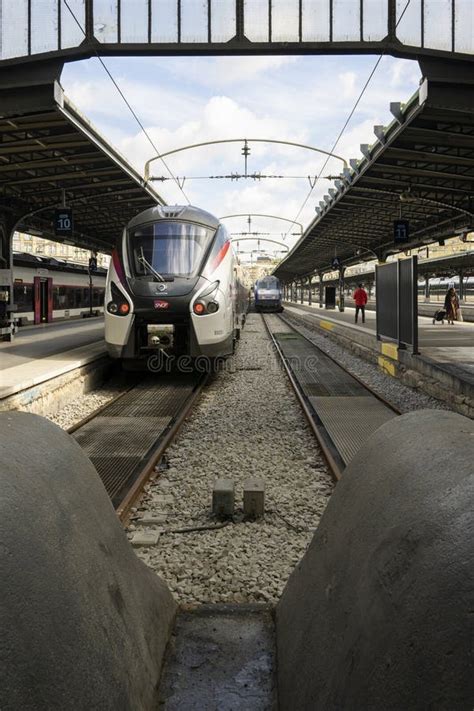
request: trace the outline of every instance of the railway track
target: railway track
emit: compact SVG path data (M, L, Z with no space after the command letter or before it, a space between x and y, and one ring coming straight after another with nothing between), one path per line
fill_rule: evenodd
M208 374L186 373L149 376L136 379L130 386L106 404L68 430L92 461L100 477L121 521L126 522L131 510L167 447L176 435L208 379Z
M334 478L339 480L346 466L371 434L386 421L400 414L396 408L319 348L303 333L281 315L262 315L267 332L282 362L292 386L308 421L320 445Z

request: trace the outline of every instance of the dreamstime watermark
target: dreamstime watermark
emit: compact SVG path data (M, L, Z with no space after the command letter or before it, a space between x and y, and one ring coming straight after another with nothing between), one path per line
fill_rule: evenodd
M227 356L212 357L201 355L195 357L188 355L176 355L160 350L148 357L146 363L147 371L154 373L181 373L185 374L200 373L214 373L223 372L234 373L238 371L261 371L265 373L280 372L284 369L284 364L278 354L277 349L273 343L269 342L258 351L246 355L245 359L240 359L238 353ZM296 374L300 371L319 371L323 363L323 357L313 353L305 356L290 355L284 359L285 364Z

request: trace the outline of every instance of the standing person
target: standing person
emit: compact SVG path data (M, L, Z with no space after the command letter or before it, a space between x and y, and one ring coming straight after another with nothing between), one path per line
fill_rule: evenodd
M367 303L368 298L367 293L363 287L363 283L359 283L358 286L353 295L354 300L356 309L355 314L355 324L358 320L359 311L361 311L362 317L362 323L365 323L365 307Z
M448 324L450 323L453 324L455 319L457 320L459 308L459 300L454 287L450 287L446 294L444 306L446 311Z

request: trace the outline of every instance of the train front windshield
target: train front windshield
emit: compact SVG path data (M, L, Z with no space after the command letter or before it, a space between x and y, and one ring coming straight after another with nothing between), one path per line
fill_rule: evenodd
M182 222L167 222L161 221L137 228L129 234L129 248L134 270L136 276L157 276L162 277L166 275L186 277L194 277L197 273L214 234L211 230L199 225Z
M279 281L276 277L267 277L257 281L256 286L257 290L279 290L280 286Z

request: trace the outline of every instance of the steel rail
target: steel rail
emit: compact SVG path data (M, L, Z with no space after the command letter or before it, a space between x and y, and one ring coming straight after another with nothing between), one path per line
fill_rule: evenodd
M146 460L143 464L142 468L134 482L116 510L117 516L125 527L127 523L132 509L141 496L145 486L152 476L156 465L159 461L180 430L182 425L189 415L196 401L200 396L204 387L209 379L209 374L205 372L178 414L163 432L159 436L155 444L146 454Z
M313 408L311 408L307 400L303 394L290 367L287 362L279 345L270 329L265 316L261 314L264 325L271 340L280 358L289 380L305 416L322 451L324 457L329 467L331 474L336 482L340 480L344 467L339 460L340 456L333 456L337 450L331 451L333 449L328 442L328 436L326 431Z
M135 469L132 473L133 482L124 494L120 502L116 507L116 513L121 522L126 525L133 507L139 499L146 484L152 476L155 466L176 436L184 422L190 413L195 403L209 379L209 373L204 373L181 408L164 430L159 433L156 440L143 455L139 472ZM142 380L137 378L133 383L95 410L66 430L71 435L83 426L92 421L111 405L136 388Z
M120 399L126 394L136 387L136 383L134 383L124 388L124 390L119 393L90 413L83 418L72 425L66 429L67 434L73 434L77 430L98 416L108 407Z
M320 348L306 335L302 331L280 314L278 314L279 318L287 325L312 345L312 346L323 354L340 368L343 370L355 380L373 396L398 415L402 414L400 410L382 396L375 391L363 381L358 376L351 372L333 357Z
M336 482L340 480L345 467L337 449L314 407L311 404L298 382L292 369L288 363L263 314L261 314L267 332L279 355L289 380L306 418L316 438L329 467L332 475ZM355 375L322 350L309 338L296 327L279 314L274 314L295 332L311 344L314 349L328 358L377 399L397 415L402 414L393 404L386 400Z

